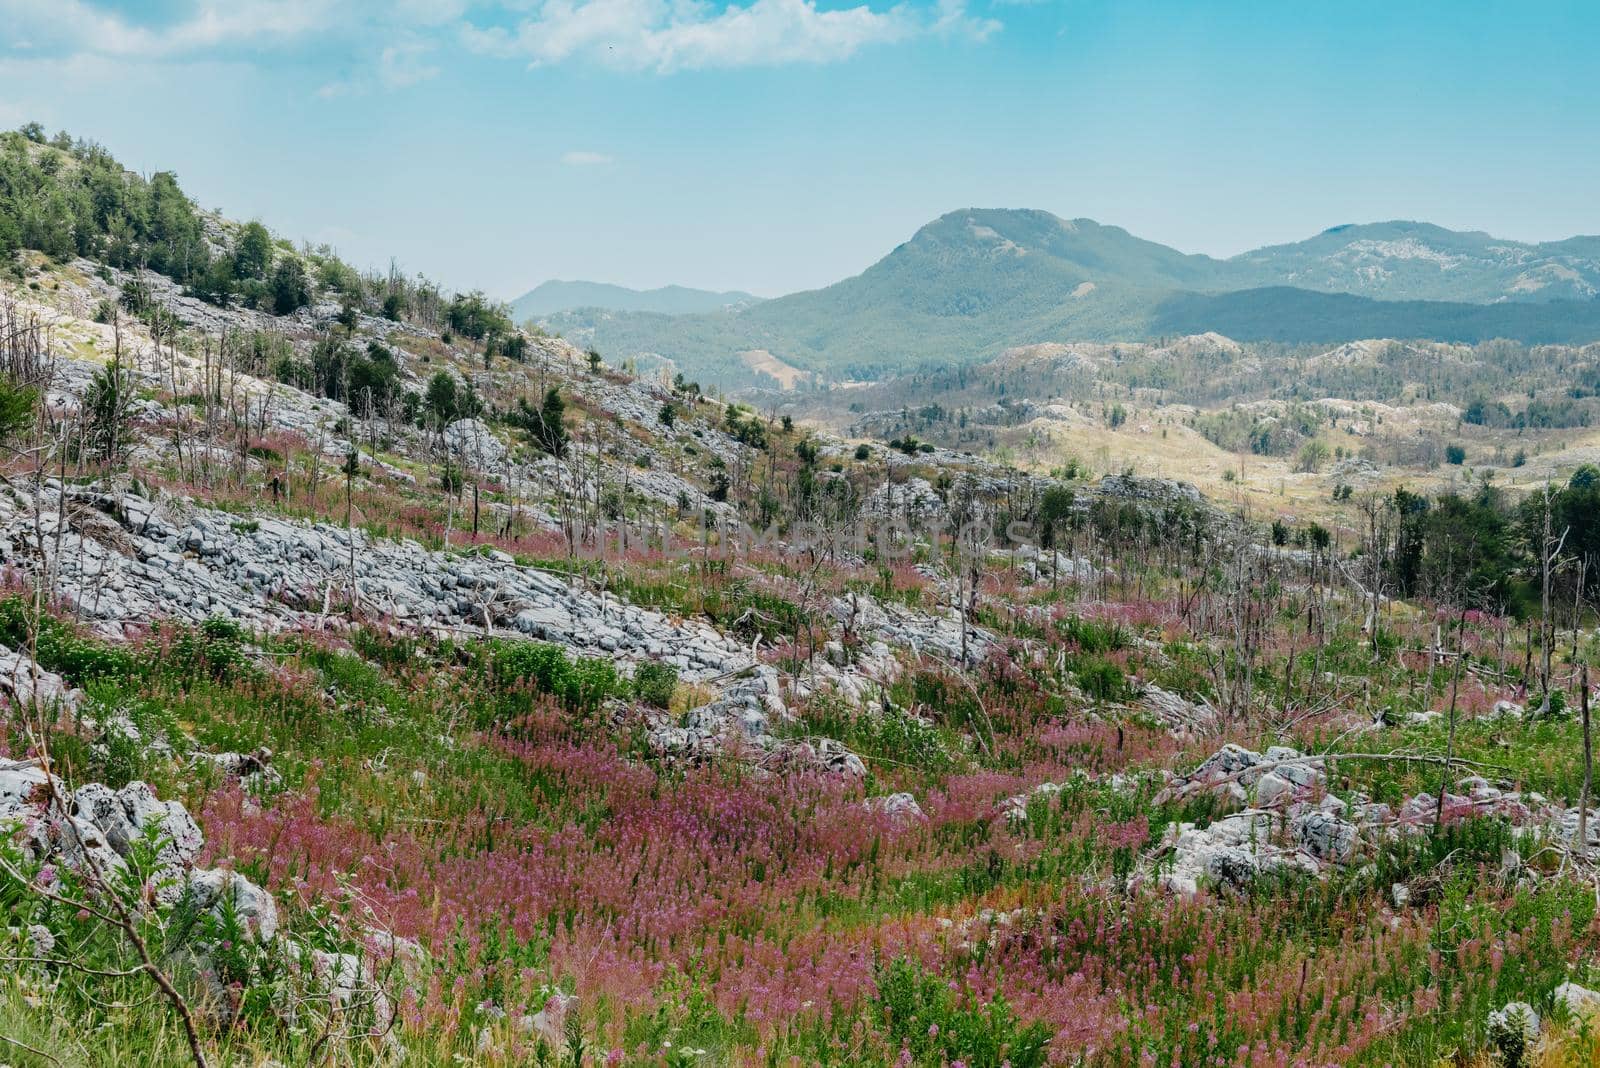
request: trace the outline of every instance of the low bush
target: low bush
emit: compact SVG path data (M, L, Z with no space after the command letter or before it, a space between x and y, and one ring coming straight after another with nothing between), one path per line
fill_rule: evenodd
M626 698L631 695L629 684L617 671L613 662L606 659L581 657L569 660L563 647L552 643L496 641L490 645L491 675L496 688L504 695L512 694L531 685L539 692L553 696L575 711L593 711L609 697Z
M646 662L639 665L633 677L633 692L638 700L658 708L668 708L678 682L678 671L670 665L658 662Z
M31 650L41 667L61 675L74 685L82 685L99 678L131 678L140 674L143 669L134 653L123 647L111 646L81 634L65 621L46 615L39 619L36 636L31 605L19 595L0 600L0 642L16 650Z

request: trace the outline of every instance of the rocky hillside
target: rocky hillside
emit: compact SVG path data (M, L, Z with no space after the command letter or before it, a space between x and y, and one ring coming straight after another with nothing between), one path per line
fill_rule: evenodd
M90 149L8 141L8 212L26 222L0 292L0 694L1 940L11 967L0 985L0 1032L17 1064L957 1065L1224 1063L1436 1064L1591 1054L1583 1018L1600 1004L1591 849L1600 839L1584 762L1600 476L1580 468L1546 499L1366 494L1362 526L1235 514L1169 477L1029 471L891 419L832 432L793 412L731 404L679 376L634 373L565 340L516 328L494 303L395 276L364 277L328 254L169 201L165 182L119 177ZM1215 335L1139 350L1067 345L1008 354L996 370L1064 384L1082 370L1242 364L1242 346ZM1250 415L1281 434L1314 428L1286 403ZM1369 346L1324 356L1323 363L1367 366ZM1568 531L1556 553L1536 551L1549 525Z
M1336 226L1301 242L1252 250L1226 261L1258 285L1283 285L1328 292L1340 292L1399 301L1479 302L1589 300L1600 294L1600 236L1578 236L1559 241L1530 243L1500 238L1481 232L1460 232L1421 222L1394 221L1381 223Z

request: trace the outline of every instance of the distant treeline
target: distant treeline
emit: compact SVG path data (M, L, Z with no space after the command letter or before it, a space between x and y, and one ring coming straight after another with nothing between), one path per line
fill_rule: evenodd
M1213 330L1236 340L1329 344L1369 338L1402 338L1474 343L1499 338L1513 339L1528 344L1581 344L1600 339L1600 300L1486 304L1421 301L1382 301L1353 295L1320 293L1291 287L1268 287L1217 294L1178 293L1162 301L1155 309L1152 324L1157 334L1195 334Z

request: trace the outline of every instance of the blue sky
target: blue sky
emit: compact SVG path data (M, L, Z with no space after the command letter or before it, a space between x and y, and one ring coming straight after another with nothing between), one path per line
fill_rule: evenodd
M506 299L549 277L747 289L766 295L823 285L863 269L936 215L967 206L1030 207L1100 220L1185 250L1222 255L1305 236L1338 223L1409 217L1531 241L1600 232L1600 5L1540 3L1091 3L1074 0L460 0L0 0L0 125L35 120L102 142L136 170L172 169L204 205L265 222L283 236L329 243L363 266L397 261L453 287L479 287Z

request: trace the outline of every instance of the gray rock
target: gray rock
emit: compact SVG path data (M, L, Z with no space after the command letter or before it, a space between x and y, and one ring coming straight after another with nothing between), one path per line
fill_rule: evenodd
M1541 1020L1536 1010L1526 1002L1510 1002L1502 1008L1489 1013L1487 1021L1487 1036L1491 1044L1497 1048L1506 1060L1520 1063L1523 1055L1533 1047L1541 1033Z
M271 895L241 875L225 869L195 869L178 889L180 893L186 892L197 908L210 911L214 915L221 917L224 901L231 899L236 914L251 937L259 941L269 941L276 936L279 921L276 903Z
M0 818L15 818L27 805L42 803L48 792L49 777L34 761L0 761Z
M1140 696L1140 705L1172 730L1202 730L1215 726L1217 718L1215 710L1208 705L1193 703L1152 683L1147 683Z
M125 786L115 794L127 822L136 835L143 835L153 828L158 828L158 836L162 843L157 856L158 862L168 867L193 863L204 844L203 834L185 806L175 800L161 801L149 785L139 780Z
M1591 1018L1600 1012L1600 993L1575 983L1567 982L1557 987L1553 995L1554 1002L1565 1006L1567 1010L1574 1018L1582 1020Z
M1327 812L1314 810L1297 817L1293 822L1293 829L1296 839L1306 851L1319 860L1346 862L1353 856L1358 836L1358 829L1356 825Z
M900 792L884 796L869 798L863 803L871 811L880 813L897 823L921 822L926 820L926 816L913 795L907 792Z
M1296 784L1274 772L1268 772L1256 783L1255 801L1256 805L1263 808L1283 807L1293 800L1298 788Z
M325 991L332 1004L353 1021L362 1033L374 1035L388 1033L393 1017L392 1003L372 973L370 958L350 953L332 953L315 949L310 952L310 976Z

